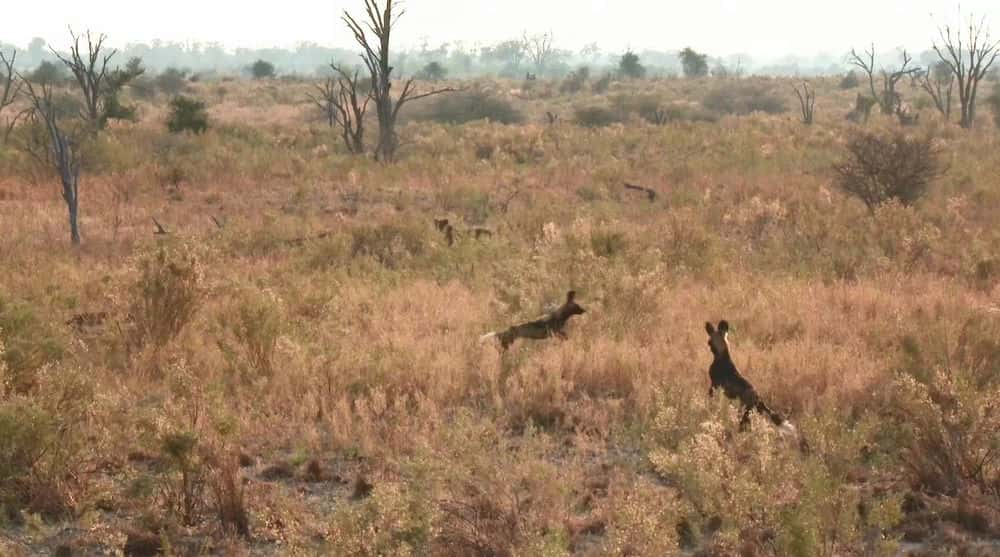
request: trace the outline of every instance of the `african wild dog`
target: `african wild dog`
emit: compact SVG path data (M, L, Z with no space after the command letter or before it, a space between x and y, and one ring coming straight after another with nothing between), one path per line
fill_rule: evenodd
M724 320L719 322L717 329L710 323L706 322L706 330L709 336L708 344L713 355L713 361L709 369L711 384L709 391L710 398L717 388L721 388L728 398L740 400L744 410L741 422L741 429L747 429L750 424L750 411L756 411L766 416L777 426L787 433L795 433L795 427L780 414L772 410L765 404L749 381L741 375L731 357L727 337L729 330L729 323Z
M571 290L567 294L566 302L560 307L546 317L533 321L513 326L503 332L492 332L480 337L480 343L496 336L500 341L501 349L505 351L519 338L540 340L556 336L562 339L567 339L564 329L569 319L576 315L585 314L586 310L576 303L575 298L576 292Z

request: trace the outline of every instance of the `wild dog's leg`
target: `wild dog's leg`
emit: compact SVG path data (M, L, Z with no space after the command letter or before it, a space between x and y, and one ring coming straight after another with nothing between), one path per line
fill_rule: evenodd
M746 406L743 415L740 422L740 430L744 432L749 430L751 423L750 418L750 414L753 408Z
M564 331L560 330L554 330L552 334L562 340L568 340L568 337Z

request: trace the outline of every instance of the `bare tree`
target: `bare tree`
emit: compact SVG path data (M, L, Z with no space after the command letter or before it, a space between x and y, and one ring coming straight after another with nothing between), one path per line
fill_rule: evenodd
M952 107L952 99L955 80L949 64L940 61L932 67L920 73L918 77L918 85L931 96L936 108L944 117L946 121L950 120L950 115Z
M875 48L873 43L870 50L865 50L863 57L852 48L850 55L849 62L853 65L861 69L866 75L868 79L871 97L877 100L878 96L875 86L874 76L875 70Z
M974 123L976 99L979 83L987 74L999 54L1000 41L993 41L989 30L985 25L985 18L981 19L977 25L971 14L969 24L965 36L961 30L953 31L949 24L939 29L941 44L934 43L933 47L941 61L947 64L957 81L961 113L960 126L964 128L972 128Z
M316 94L308 94L309 98L323 111L331 127L338 126L345 145L352 154L361 154L364 150L364 119L372 94L362 92L359 81L359 71L350 72L335 64L330 65L336 75L327 79L322 83L316 85Z
M28 81L21 78L31 105L29 113L28 131L24 143L24 150L41 164L53 168L59 176L62 187L62 195L68 211L71 241L73 245L79 245L81 241L78 220L79 201L78 190L81 165L81 158L77 140L61 124L62 115L53 100L51 84L40 84L37 89Z
M898 68L887 71L884 67L879 70L883 86L881 92L876 90L875 81L875 47L873 43L870 50L865 50L863 56L859 54L852 48L848 62L864 71L868 78L870 91L873 97L878 101L882 114L895 114L901 99L895 88L897 83L904 77L914 75L921 71L920 66L909 67L912 59L905 49L902 53L903 64Z
M450 88L435 89L424 93L416 93L413 77L405 81L401 93L394 99L391 93L393 67L390 62L390 41L392 29L395 22L406 10L399 10L394 17L393 11L396 0L385 0L384 7L380 7L379 0L364 0L366 11L365 25L363 26L345 10L342 18L363 50L362 57L371 79L371 97L374 102L379 125L379 137L375 149L375 158L380 161L391 162L394 158L399 145L399 138L395 128L398 112L407 102L454 90ZM366 28L374 37L370 41Z
M792 86L799 100L802 120L805 125L811 125L814 119L815 91L807 82L803 82L801 86Z
M18 79L14 67L17 55L17 50L12 50L9 60L3 52L0 52L0 117L6 108L13 104L17 97L22 86L22 81ZM8 138L19 117L17 115L4 121L4 141Z
M88 29L86 35L87 45L87 53L81 51L80 41L81 37L77 35L70 28L70 34L73 40L69 58L65 57L52 49L53 53L69 68L83 93L85 110L84 117L93 124L103 128L101 104L102 96L102 86L109 70L108 64L117 52L114 48L109 53L102 55L102 51L107 35L99 34L95 43Z
M552 33L550 32L530 36L525 32L522 38L525 53L534 65L538 73L543 73L556 56L556 50L554 46L554 38Z

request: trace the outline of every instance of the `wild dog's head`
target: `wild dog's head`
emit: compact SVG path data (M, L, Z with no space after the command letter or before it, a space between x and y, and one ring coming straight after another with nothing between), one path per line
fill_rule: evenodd
M575 291L571 290L567 294L566 302L561 309L560 313L567 318L576 315L586 314L586 310L575 301L576 295Z
M727 337L729 330L729 325L727 321L723 320L719 322L717 329L710 322L706 322L706 331L709 337L708 344L713 355L717 357L728 353L729 349Z

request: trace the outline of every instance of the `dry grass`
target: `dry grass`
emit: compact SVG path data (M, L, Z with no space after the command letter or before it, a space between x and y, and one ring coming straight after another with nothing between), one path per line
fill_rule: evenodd
M514 104L528 122L521 125L406 123L401 161L392 167L345 154L333 132L313 123L303 84L229 84L221 102L208 82L193 86L208 101L213 128L199 136L166 136L162 103L144 105L142 122L115 127L93 148L81 187L82 248L71 250L56 185L8 145L0 150L0 339L6 348L0 363L0 436L14 441L0 450L0 554L35 554L66 544L87 554L149 537L180 552L465 555L660 555L686 548L716 553L819 555L890 552L899 540L972 545L1000 535L995 428L1000 392L996 323L1000 316L998 137L987 113L970 133L925 116L911 133L931 135L949 170L913 206L885 203L873 213L835 188L832 166L844 154L853 91L839 91L833 78L817 82L816 125L804 128L790 115L692 117L717 80L669 80L613 86L606 94L559 95L559 83L480 82L479 90ZM772 407L790 415L809 443L805 454L758 422L752 434L739 434L734 405L706 398L710 358L702 323L729 319L735 360ZM568 341L520 342L503 358L478 336L540 314L572 287L589 313L571 322ZM574 107L599 105L616 110L623 123L588 129L570 123ZM658 101L678 115L663 125L647 124L640 113ZM64 323L81 312L109 312L104 324L73 329ZM432 225L437 215L448 215L460 233L453 247ZM790 82L762 79L754 87L793 100ZM657 190L654 201L622 187L625 181ZM485 225L497 233L479 241L467 230ZM871 127L890 130L896 123L874 115ZM154 237L154 216L171 234ZM545 111L563 116L549 126Z

